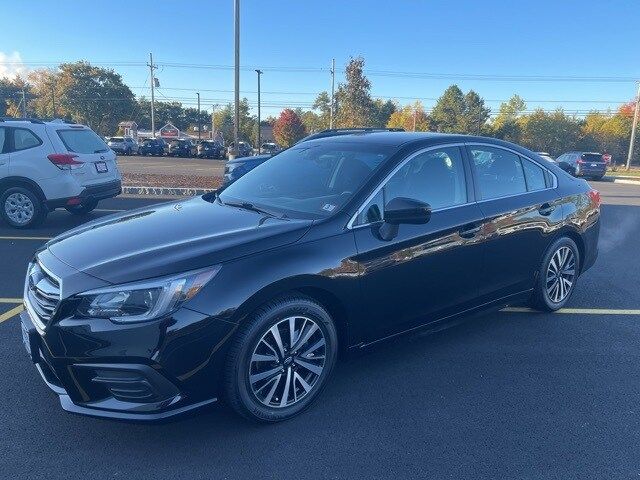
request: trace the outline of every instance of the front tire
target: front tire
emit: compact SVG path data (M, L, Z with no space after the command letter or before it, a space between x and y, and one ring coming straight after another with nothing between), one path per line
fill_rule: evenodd
M547 249L538 272L536 284L531 301L531 306L536 309L549 312L555 311L563 307L568 301L573 293L580 269L580 256L579 251L574 241L567 237L562 237L556 241Z
M300 295L290 295L270 302L254 313L236 335L228 354L224 377L224 391L227 402L239 414L253 421L272 423L288 419L302 412L312 404L324 388L335 364L337 356L337 332L331 317L324 308L310 298Z
M28 188L24 187L10 187L1 194L0 201L1 214L4 220L11 226L15 228L22 229L32 228L41 224L46 216L46 212L42 203L37 194Z

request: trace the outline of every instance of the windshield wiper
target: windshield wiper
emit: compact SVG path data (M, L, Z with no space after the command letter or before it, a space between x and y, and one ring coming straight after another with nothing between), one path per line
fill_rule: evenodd
M284 219L288 217L285 214L279 215L269 211L263 209L250 202L223 202L218 196L218 201L228 206L240 208L269 216L275 218Z

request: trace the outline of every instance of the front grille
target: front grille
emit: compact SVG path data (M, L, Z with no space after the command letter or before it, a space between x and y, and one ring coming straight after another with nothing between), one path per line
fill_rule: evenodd
M37 261L29 268L25 296L27 306L34 322L44 331L46 325L55 313L60 301L60 281Z

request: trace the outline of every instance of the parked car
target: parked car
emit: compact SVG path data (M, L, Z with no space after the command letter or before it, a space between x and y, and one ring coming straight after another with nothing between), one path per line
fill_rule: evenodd
M276 143L270 142L264 142L260 147L260 154L265 154L274 155L280 151L281 151L281 149Z
M537 154L545 160L554 163L555 161L555 160L549 153L545 152L537 152Z
M196 148L190 140L181 139L179 140L174 140L170 141L167 150L167 155L171 156L184 157L190 157L194 156L196 152Z
M162 156L165 154L166 144L163 139L145 139L140 146L139 150L139 154L145 156L149 155L154 156Z
M247 157L230 160L226 163L223 178L223 187L229 185L248 172L272 157L276 153L264 152L266 154ZM308 136L300 140L297 144L310 140L329 137L377 132L404 132L404 129L396 128L348 128L346 129L327 129Z
M121 191L121 176L116 163L116 156L99 136L86 126L58 121L47 122L37 119L0 118L0 213L5 222L14 228L28 228L36 226L42 222L50 211L61 207L74 214L86 214L96 207L99 200L117 196Z
M110 149L117 153L125 155L132 155L138 153L139 147L136 141L131 137L119 137L110 137L107 143Z
M529 150L497 139L459 135L377 132L306 141L271 158L222 191L100 218L56 237L38 250L27 270L21 319L24 342L46 383L59 395L63 409L87 415L124 419L157 420L207 405L221 397L240 414L256 421L273 422L296 416L318 399L336 363L338 351L359 350L389 337L427 325L435 329L468 313L525 301L544 312L562 308L575 290L578 279L596 260L600 221L599 194L583 180L574 178Z
M197 146L197 156L200 158L211 158L220 159L224 158L225 149L222 144L216 141L209 140L205 140L200 142Z
M572 175L578 177L589 177L598 180L602 179L606 173L607 169L607 163L601 153L575 151L566 153L557 158L556 161L561 168Z
M238 144L238 158L243 157L248 157L252 155L252 147L248 143L241 141ZM234 147L234 142L231 142L227 148L227 156L230 156L232 151Z

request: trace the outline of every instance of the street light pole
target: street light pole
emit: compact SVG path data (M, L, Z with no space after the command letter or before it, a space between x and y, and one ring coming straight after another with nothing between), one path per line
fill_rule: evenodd
M263 72L257 68L256 70L258 81L258 113L257 124L258 122L257 129L257 140L258 154L262 153L261 152L261 127L260 123L261 119L261 90L260 77Z
M235 47L234 86L235 107L234 124L234 144L229 156L230 160L236 158L238 154L239 140L240 105L240 94L239 90L240 86L240 0L234 0L235 34Z
M215 140L216 133L215 126L215 111L218 106L218 104L214 104L213 106L212 104L212 114L211 118L212 124L212 132L211 139L214 140Z
M640 106L640 82L638 82L638 92L637 92L635 109L630 142L626 166L627 172L631 166L631 162L633 154L635 139L636 132L639 114Z
M333 129L334 127L334 110L335 98L334 100L335 92L335 59L332 59L331 76L332 74L331 88L330 121L330 128Z
M197 97L197 116L198 136L198 140L201 140L201 131L200 112L200 93L198 92L196 93Z

